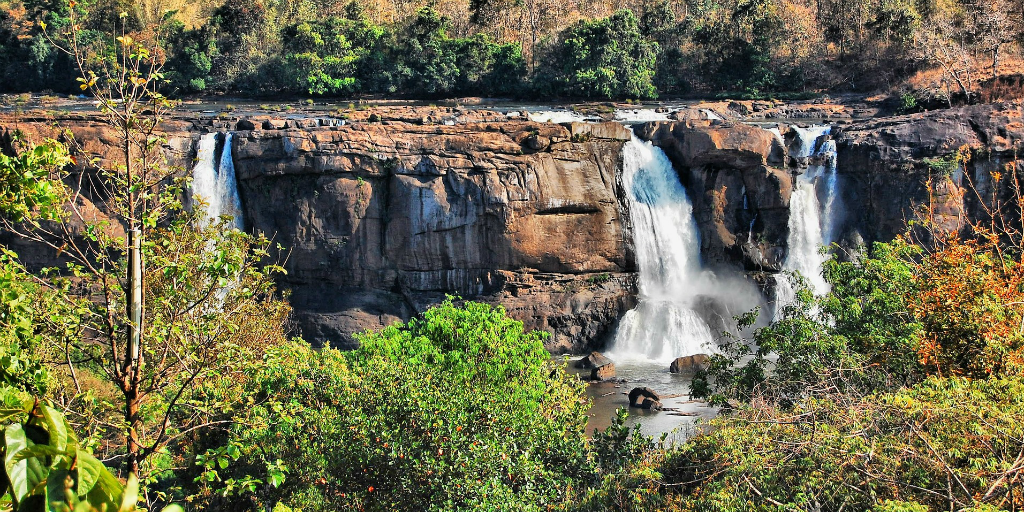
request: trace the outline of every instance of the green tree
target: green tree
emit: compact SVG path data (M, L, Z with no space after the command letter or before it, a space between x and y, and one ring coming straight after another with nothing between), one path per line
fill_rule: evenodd
M593 470L587 456L585 403L580 382L552 361L543 347L541 332L524 332L522 323L508 318L502 309L471 302L458 306L449 300L411 321L360 335L361 348L347 354L328 349L315 352L300 343L272 350L262 365L253 368L247 389L253 404L240 411L226 445L235 444L242 452L227 472L214 466L204 481L237 482L250 473L261 482L274 482L274 472L286 465L288 474L280 488L264 484L253 496L257 508L280 503L305 510L452 510L489 509L540 510L557 503L587 481Z
M783 305L771 324L755 331L753 340L732 339L724 345L722 353L713 355L707 369L698 371L691 386L694 395L722 404L730 400L748 402L754 398L767 399L784 407L793 405L808 396L841 392L856 394L895 389L918 382L926 376L917 351L923 337L923 325L911 312L911 298L917 288L915 272L911 260L920 250L914 246L898 241L891 244L876 243L870 252L851 262L828 260L824 274L832 290L819 300L804 284L798 285L797 302ZM746 325L753 325L756 314L747 314L741 321Z
M619 10L610 17L591 21L583 20L562 32L559 58L561 63L560 76L565 94L590 98L653 98L658 95L653 83L658 45L644 37L640 30L639 21L631 10Z
M281 268L257 263L266 258L269 241L233 230L225 218L206 223L201 203L190 209L182 201L187 180L176 177L181 170L167 166L161 152L164 142L158 128L171 103L158 91L164 84L160 59L124 31L110 42L113 46L96 61L87 56L73 22L65 35L82 71L81 89L91 92L99 101L109 132L119 146L108 161L91 160L78 153L66 190L56 178L47 181L64 201L50 208L26 208L4 217L5 227L69 260L67 267L53 270L42 283L58 292L74 315L54 319L52 340L61 337L54 363L61 371L70 406L81 413L92 435L119 437L106 445L121 447L104 455L125 461L125 468L146 481L153 467L144 466L151 457L219 421L217 417L241 399L227 384L235 384L247 361L257 359L264 348L282 340L288 306L276 300L271 275ZM83 382L104 383L90 393L83 393ZM94 205L99 216L83 211L82 202ZM35 213L52 213L51 218L39 218ZM35 150L15 160L35 157ZM86 172L91 180L79 179Z

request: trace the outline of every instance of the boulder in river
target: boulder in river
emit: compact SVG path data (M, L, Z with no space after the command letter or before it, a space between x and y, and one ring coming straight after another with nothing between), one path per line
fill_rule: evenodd
M676 358L670 365L669 370L672 373L680 373L686 371L694 371L705 368L710 357L706 354L696 354L688 356Z
M593 369L612 364L612 361L597 351L593 351L587 356L579 360L575 364L575 368L586 369Z
M660 395L649 387L637 387L630 391L628 396L629 398L630 407L637 407L649 409L652 407L644 407L644 404L649 401L656 402L660 410Z
M590 380L597 381L606 380L615 376L615 369L614 364L610 363L594 368L591 371Z
M659 411L663 409L663 407L660 401L654 400L649 398L645 398L639 406L639 408L647 410Z

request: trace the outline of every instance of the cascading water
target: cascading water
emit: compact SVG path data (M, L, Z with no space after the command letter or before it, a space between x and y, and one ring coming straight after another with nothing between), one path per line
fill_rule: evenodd
M224 137L224 142L219 161L216 159L217 133L209 133L203 135L199 141L196 164L193 170L192 192L194 196L201 197L206 204L207 223L222 216L231 216L230 226L239 229L244 229L244 221L240 196L238 191L231 149L232 141L232 133L227 133Z
M783 264L783 271L797 271L807 282L813 292L819 295L829 292L829 286L821 274L825 257L819 251L822 246L832 242L833 211L835 206L837 181L836 170L836 148L834 140L817 141L832 130L829 126L813 126L809 128L793 128L797 135L797 146L790 152L793 157L810 160L807 170L795 179L794 188L790 202L788 254ZM776 309L795 300L795 290L789 279L778 279L776 283ZM823 179L825 183L825 195L824 206L819 201L815 183Z
M700 267L698 229L692 213L692 205L670 161L661 149L634 137L624 148L623 186L626 193L633 226L633 236L639 273L639 305L622 317L612 351L613 357L620 360L641 359L665 362L681 356L707 352L714 339L708 325L691 307L702 281L707 279Z

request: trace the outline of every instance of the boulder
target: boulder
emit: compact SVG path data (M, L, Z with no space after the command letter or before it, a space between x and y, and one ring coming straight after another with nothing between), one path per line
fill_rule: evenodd
M647 387L637 387L630 391L628 396L629 398L630 407L639 407L643 408L644 404L648 401L658 404L660 409L660 395L653 390Z
M638 407L645 410L660 411L663 407L660 401L654 400L646 397Z
M589 355L575 362L575 368L586 369L595 369L603 366L612 364L612 361L597 351L593 351Z
M706 354L696 354L683 357L678 357L670 364L669 371L672 373L680 373L690 371L694 371L705 368L710 357Z
M268 130L282 130L286 128L288 124L286 120L280 119L268 119L263 122L263 129Z
M597 381L606 380L615 376L615 368L613 363L609 363L599 367L593 368L590 375L590 380Z
M257 129L257 124L252 121L254 120L246 119L242 119L237 122L236 126L236 130L241 131L249 131ZM258 127L262 128L262 122Z

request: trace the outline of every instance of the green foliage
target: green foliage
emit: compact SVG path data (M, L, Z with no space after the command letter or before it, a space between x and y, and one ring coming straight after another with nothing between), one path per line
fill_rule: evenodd
M447 32L450 21L431 7L424 7L418 11L415 19L408 28L409 37L406 41L403 54L411 73L406 86L411 92L432 97L457 94L505 94L517 92L520 78L525 74L525 65L520 46L516 44L498 44L482 33L468 38L450 38Z
M862 392L894 389L920 380L925 376L916 351L921 340L922 326L909 311L908 297L915 288L914 274L909 260L919 249L901 242L889 244L876 243L869 253L852 262L829 261L823 274L833 289L818 301L803 283L798 283L797 302L782 306L771 324L755 331L753 344L741 339L728 339L720 354L712 355L707 368L696 372L691 388L693 394L721 405L732 399L746 402L758 394L779 401L784 406L813 393ZM752 326L754 318L748 315L740 324Z
M61 182L64 167L72 163L65 146L51 139L42 144L26 146L13 157L0 151L0 215L14 222L19 222L31 219L49 220L54 219L59 215L65 199L65 188ZM15 141L15 148L20 145Z
M273 482L266 468L278 464L289 469L281 487L263 484L250 498L261 507L279 503L305 510L468 510L479 506L488 509L542 510L545 505L557 503L590 471L583 429L586 421L581 383L552 362L543 347L541 332L524 332L521 323L508 318L502 309L470 302L458 307L450 299L414 320L360 336L361 348L346 355L327 348L318 352L298 343L269 351L264 364L252 369L247 389L253 404L239 413L228 443L237 442L245 453L218 476L225 481L249 475L262 482Z
M42 362L46 352L40 330L53 317L47 318L53 312L47 310L46 305L56 303L17 261L17 255L6 249L0 248L0 385L17 389L38 396L44 395L51 386L51 375Z
M4 385L0 390L0 417L5 428L0 451L3 457L3 499L11 511L78 511L111 510L129 511L134 509L138 498L138 480L133 477L129 480L127 488L97 459L80 444L64 415L49 405Z
M742 409L734 415L713 421L711 428L670 455L663 470L668 481L687 482L675 498L686 510L725 511L839 510L894 510L905 511L962 509L990 510L1024 503L1024 497L1007 476L1019 462L1024 431L1024 385L1018 380L979 380L931 378L917 385L894 392L860 398L837 394L806 401L787 414L765 407Z
M187 30L181 22L171 22L168 28L168 46L175 49L167 63L167 79L171 87L179 91L189 93L197 93L206 91L210 84L214 61L219 55L219 51L210 27Z
M583 20L569 28L563 33L559 57L561 64L559 80L566 94L590 98L653 98L658 96L653 82L658 44L644 38L640 30L639 21L631 10L619 10L610 17L593 21Z

